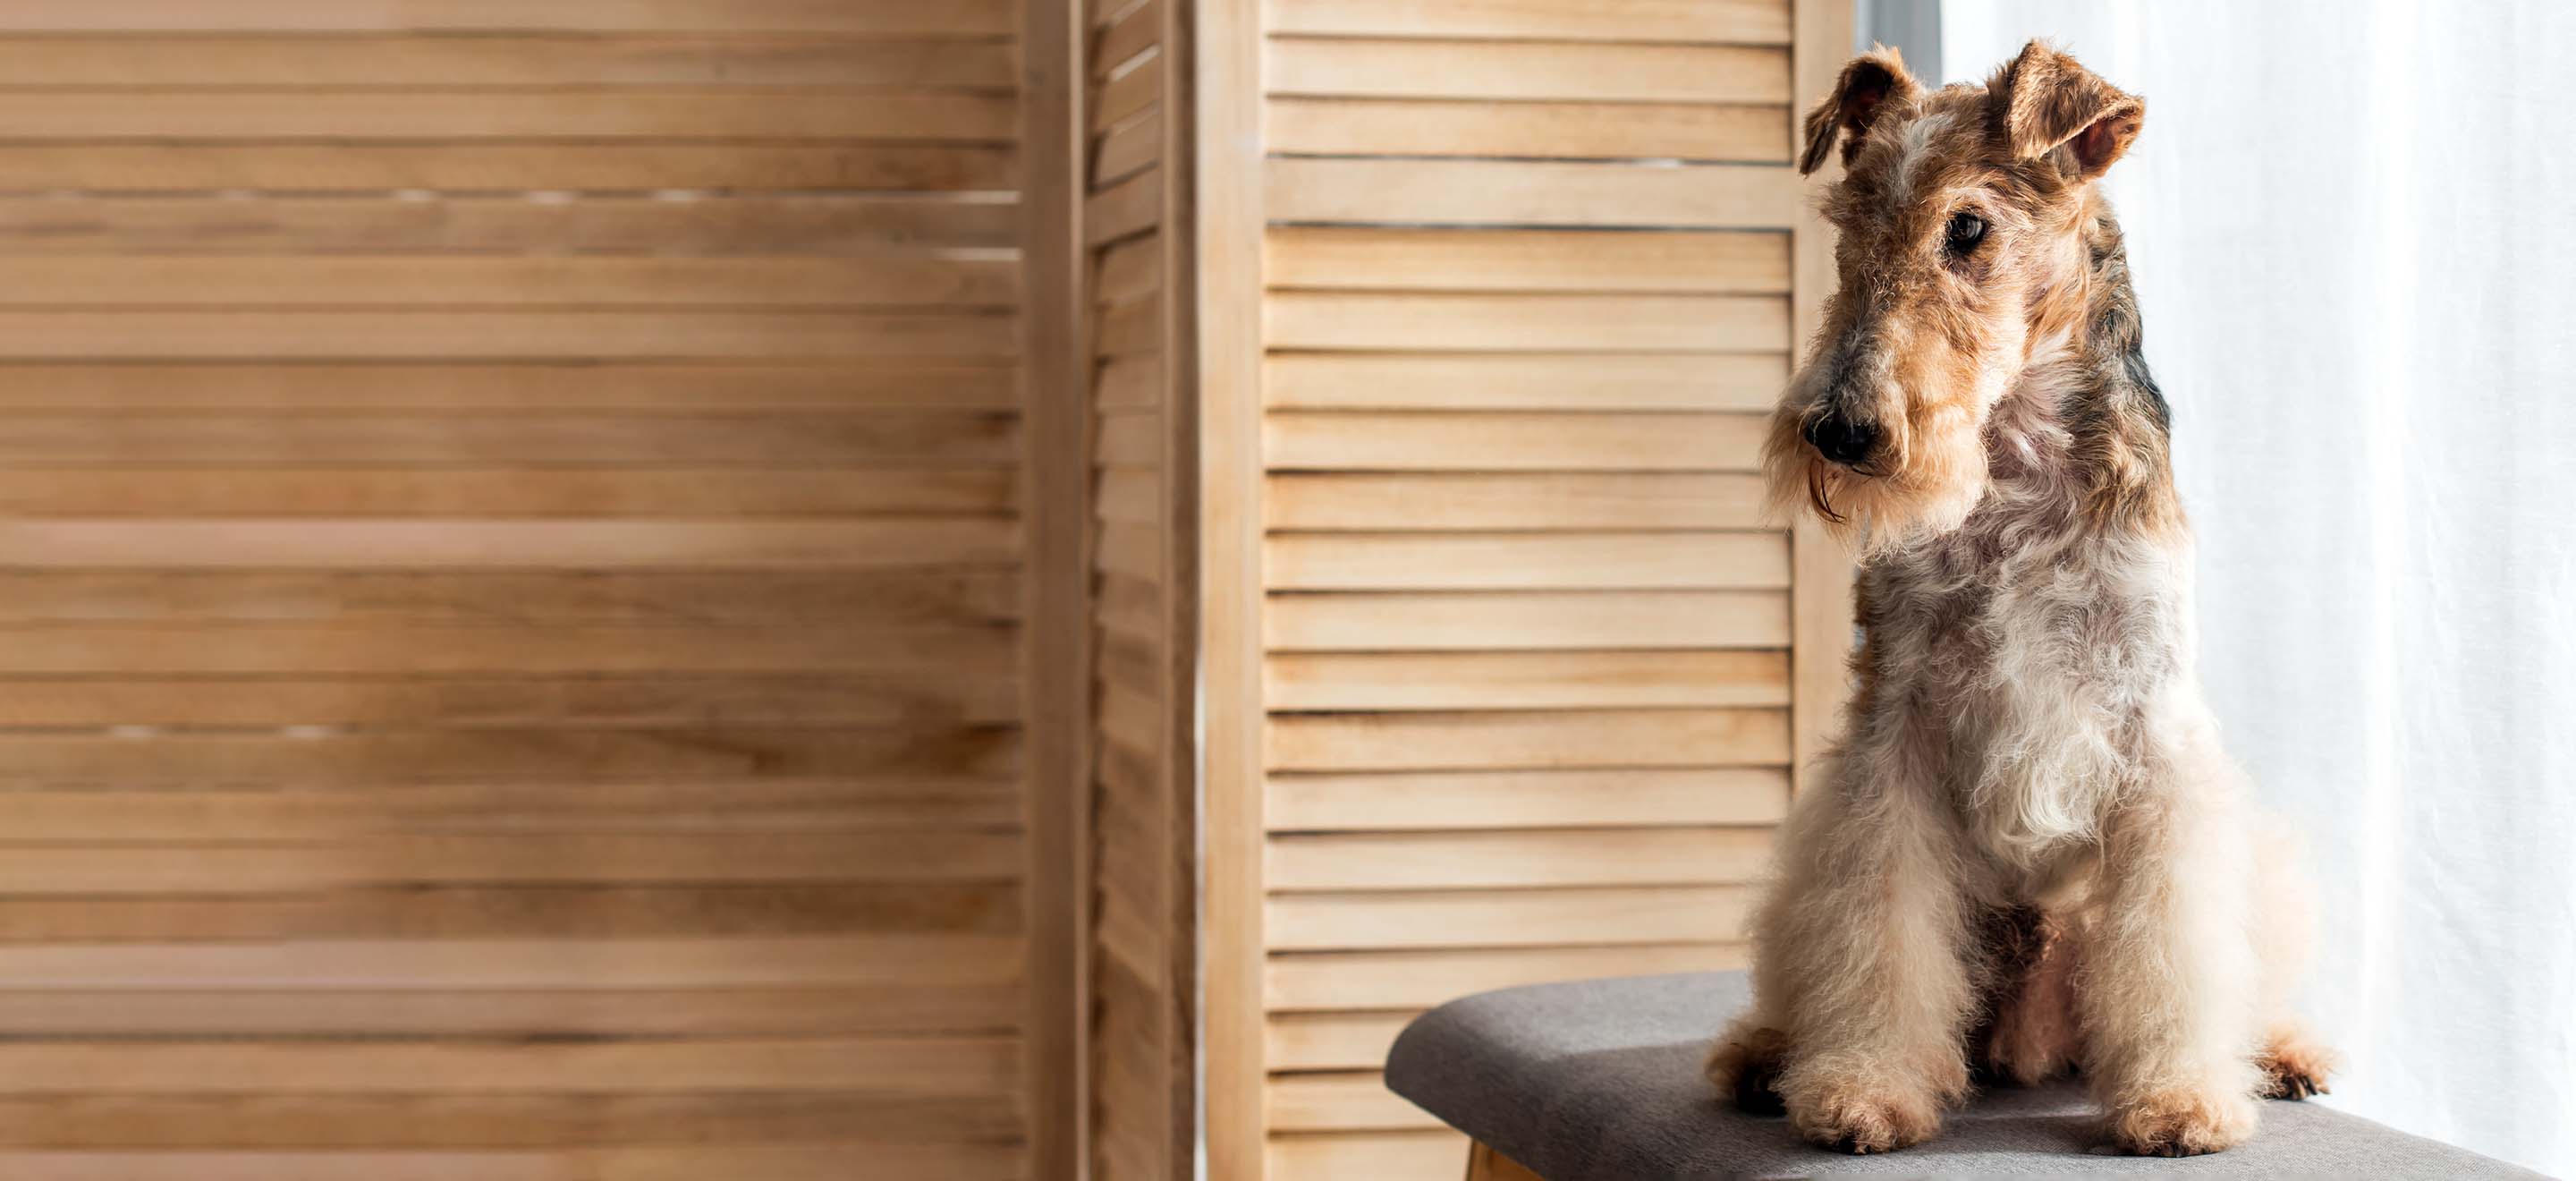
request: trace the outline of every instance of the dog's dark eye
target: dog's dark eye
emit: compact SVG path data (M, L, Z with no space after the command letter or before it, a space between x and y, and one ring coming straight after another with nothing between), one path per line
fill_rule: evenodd
M1988 227L1986 221L1972 213L1961 212L1955 214L1949 221L1946 232L1947 247L1953 255L1963 255L1972 252L1985 236Z

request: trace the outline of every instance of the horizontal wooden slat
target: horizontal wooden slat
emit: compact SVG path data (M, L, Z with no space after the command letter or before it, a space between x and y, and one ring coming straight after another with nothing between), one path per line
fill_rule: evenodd
M728 984L706 988L621 988L610 986L457 990L435 987L334 991L329 986L196 989L182 983L144 979L116 989L0 991L0 1026L23 1033L110 1038L149 1036L407 1036L528 1037L544 1035L700 1036L832 1033L995 1032L1011 1030L1025 1009L1014 984L944 982L805 988ZM115 1134L129 1137L138 1129L119 1121ZM935 946L911 948L912 953L945 954ZM759 955L760 945L739 945L741 954ZM1011 936L978 936L999 943Z
M1470 1146L1467 1137L1454 1131L1443 1129L1435 1131L1385 1131L1304 1133L1273 1135L1268 1139L1265 1154L1269 1176L1283 1178L1370 1177L1442 1177L1459 1170Z
M290 843L381 838L393 833L523 834L565 832L589 836L623 833L881 832L907 829L1004 830L1016 822L1017 795L1011 784L959 779L904 785L804 781L626 785L602 781L589 786L593 798L567 801L518 796L497 785L377 786L358 790L182 787L161 789L110 787L21 788L0 794L0 817L13 845Z
M1010 561L1018 553L1019 533L1012 523L975 518L840 522L724 521L223 521L0 521L0 565L23 567L149 568L180 566L235 568L294 566L375 567L590 567L595 566L838 567Z
M1271 94L1456 99L1780 103L1792 102L1789 54L1783 49L1698 44L1593 43L1516 40L1441 40L1274 36L1266 42L1264 83Z
M1787 656L1776 652L1569 652L1281 654L1265 661L1264 702L1269 709L1291 711L1422 710L1787 705L1789 693Z
M1785 817L1788 798L1788 772L1775 768L1727 768L1723 769L1439 772L1386 774L1287 775L1271 777L1264 792L1269 826L1273 831L1561 828L1661 825L1695 826L1771 824Z
M865 357L1011 357L1019 347L1018 320L1013 314L904 312L390 311L130 311L107 316L96 312L0 311L0 358L352 358L667 357L840 358Z
M1106 76L1125 66L1138 54L1155 47L1161 35L1164 13L1159 0L1146 0L1123 9L1097 34L1088 57L1092 74L1096 77Z
M1263 424L1265 462L1273 469L1455 471L1579 470L1754 471L1767 422L1749 414L1396 413L1319 412L1271 413Z
M1024 940L1016 935L902 935L789 939L347 940L282 944L176 943L0 946L0 995L69 990L246 991L696 988L994 984L1018 981Z
M0 461L18 464L295 464L323 457L342 463L593 464L614 463L818 465L835 463L1000 464L1015 458L1016 419L999 413L914 411L837 416L783 412L765 415L627 417L594 414L475 416L397 414L221 416L179 412L140 416L0 416Z
M1263 546L1268 585L1277 590L1547 589L1747 589L1787 587L1789 578L1788 541L1779 533L1637 532L1602 533L1273 533Z
M1094 189L1132 175L1156 164L1163 154L1162 131L1163 121L1154 117L1130 120L1100 137L1094 157L1090 183Z
M558 623L410 626L370 620L347 624L209 624L107 623L18 627L0 633L0 672L46 675L111 672L125 674L390 673L729 673L884 668L950 668L960 675L988 675L1008 666L1015 638L1007 628L927 627L919 623L862 621L835 626L810 623L769 626L571 626Z
M530 201L520 194L434 197L417 193L395 201L364 192L333 196L212 196L0 197L0 250L10 254L379 252L720 254L826 256L913 248L1014 246L1020 229L1017 203L989 192L968 200L942 193L730 194L718 199L668 199L657 195L589 196L573 201Z
M1786 168L1760 165L1703 165L1666 167L1605 163L1281 157L1265 163L1266 212L1273 221L1413 223L1474 225L1692 227L1784 229L1797 224L1802 190L1795 174Z
M1616 232L1509 230L1424 230L1357 227L1292 226L1271 228L1266 238L1265 281L1275 288L1601 292L1776 293L1788 290L1788 242L1785 234L1722 231Z
M1265 396L1272 407L1313 409L1658 410L1768 410L1777 401L1790 373L1786 352L1759 354L1700 354L1622 355L1531 353L1509 355L1274 353L1265 362Z
M968 674L903 669L869 676L760 676L750 672L717 676L634 676L630 678L501 676L420 678L395 672L369 678L282 678L277 675L176 679L108 666L114 678L14 678L0 682L0 715L16 725L51 727L115 727L121 725L386 725L438 727L757 725L946 725L950 722L1013 722L1021 716L1016 679L985 667ZM173 639L169 646L185 651L189 639ZM184 652L169 663L189 663Z
M396 935L437 938L668 937L713 932L742 936L840 935L880 931L1008 932L1020 929L1019 882L852 882L819 880L774 882L500 883L366 885L260 893L225 892L222 884L185 893L119 893L121 882L105 892L56 894L41 888L0 901L0 940L35 943L186 939L299 940ZM863 1027L874 1032L904 1032L913 1027L892 1019Z
M1686 42L1785 43L1790 33L1787 0L1609 0L1570 6L1530 3L1525 0L1268 0L1265 10L1269 32L1294 34Z
M1381 1066L1397 1034L1417 1014L1410 1009L1385 1012L1327 1013L1293 1013L1270 1016L1265 1025L1266 1064L1273 1070L1372 1069Z
M1101 132L1138 115L1157 103L1161 97L1166 64L1158 57L1135 66L1099 86L1094 94L1089 116L1092 131Z
M755 1176L772 1181L838 1181L853 1153L912 1181L971 1181L1026 1174L1029 1151L1020 1143L858 1141L806 1144L637 1145L601 1148L576 1153L477 1148L420 1151L369 1149L250 1151L147 1150L62 1152L35 1150L0 1150L0 1173L46 1181L330 1181L353 1176L398 1177L405 1181L680 1181L687 1178Z
M1668 159L1786 163L1789 151L1789 120L1786 106L1638 103L1499 102L1282 97L1265 104L1270 150L1292 154L1571 159Z
M1385 1088L1376 1072L1297 1075L1271 1078L1266 1090L1266 1123L1275 1132L1309 1132L1322 1130L1430 1128L1440 1126L1436 1117Z
M993 146L696 144L684 143L586 145L573 152L552 144L379 145L263 144L113 144L0 146L0 163L15 190L64 189L143 193L267 190L306 192L596 190L996 190L1013 188L1019 179L1015 151Z
M0 468L0 511L28 517L119 518L425 518L754 516L1000 516L1016 508L1017 472L1002 468L908 469L854 467L793 469L657 467L593 469L316 467L298 464L257 468L124 466L86 469Z
M0 1046L0 1088L16 1091L86 1091L94 1093L254 1093L271 1090L394 1093L574 1091L611 1092L694 1091L828 1091L883 1085L909 1094L1005 1096L1019 1081L1016 1045L1004 1039L923 1038L919 1039L842 1039L476 1046L344 1045L340 1046L136 1044L95 1043Z
M896 408L999 411L1017 408L1016 369L997 362L914 362L872 357L837 363L762 362L652 363L317 363L284 365L253 360L228 363L131 363L111 365L27 362L0 364L0 411L107 412L150 409L154 414L122 420L137 430L173 413L449 411L451 420L488 415L612 411L622 414L719 413L736 422L756 412L836 412ZM206 278L172 271L172 278Z
M1638 828L1430 833L1295 834L1272 837L1267 847L1265 885L1273 891L1316 891L1517 889L1550 886L1672 885L1683 884L1744 885L1759 878L1772 843L1770 830L1761 828ZM1572 937L1550 942L1584 942ZM1667 941L1694 941L1699 935Z
M1784 648L1788 642L1788 596L1774 592L1614 592L1296 594L1271 597L1264 619L1267 644L1274 651L1352 650L1417 651L1598 649L1704 647Z
M1165 392L1162 365L1158 356L1144 355L1135 357L1110 359L1100 366L1097 375L1094 404L1096 409L1104 413L1129 410L1153 410L1162 407Z
M1304 530L1560 530L1614 528L1658 529L1689 528L1747 529L1761 525L1762 485L1753 474L1598 473L1448 474L1283 473L1267 479L1264 507L1268 528Z
M23 733L0 745L0 779L28 782L380 782L397 776L425 779L518 776L572 780L587 776L782 774L796 776L1010 775L1019 769L1018 732L1008 727L901 727L457 730L422 733L195 733L129 734Z
M690 1143L718 1146L730 1139L806 1147L813 1142L966 1139L1007 1142L1020 1134L1020 1111L976 1096L900 1096L852 1091L747 1092L403 1094L270 1092L255 1097L217 1094L129 1094L112 1098L36 1095L0 1097L0 1143L88 1153L129 1149L188 1159L185 1150L206 1149L258 1159L277 1149L277 1168L314 1170L294 1176L327 1176L339 1152L365 1149L498 1155L503 1146L598 1164L601 1153L561 1151L613 1144ZM741 1163L759 1159L753 1147Z
M1739 969L1749 964L1749 951L1743 944L1680 944L1626 947L1292 953L1271 956L1265 970L1267 1007L1273 1010L1379 1009L1425 1007L1474 993L1528 984L1616 976Z
M1789 759L1786 711L1722 708L1579 712L1435 712L1368 714L1274 715L1266 732L1269 766L1279 770L1353 770L1750 765L1784 763Z
M1017 263L1003 258L913 257L850 259L587 258L190 256L110 255L21 258L7 264L16 281L0 292L0 305L310 306L331 308L443 305L566 306L1008 306L1017 299Z
M1016 84L1016 57L1009 42L986 37L922 37L855 40L751 34L729 29L719 37L614 33L581 37L488 34L448 37L355 34L267 36L237 35L0 38L0 74L17 86L143 86L454 87L610 85L639 86L913 86L1007 88Z
M898 34L1006 34L1016 32L1017 11L1003 0L961 0L926 11L907 4L841 3L828 0L398 0L352 4L343 0L243 0L214 6L187 0L122 0L112 6L65 0L17 0L0 17L0 30L54 33L95 32L275 32L305 34L332 32L540 30L613 31L641 30L725 33L784 32Z
M865 619L885 625L1005 624L1020 616L1018 573L999 564L964 568L829 569L802 571L646 569L545 571L256 569L0 570L0 621L10 624L368 622L418 624L654 624L683 626L805 622L842 625Z
M1731 296L1400 294L1289 291L1272 293L1264 302L1267 340L1280 349L1547 351L1779 352L1788 348L1788 308L1784 298Z
M1108 189L1093 194L1085 205L1084 230L1087 243L1097 246L1150 229L1158 223L1162 213L1162 177L1159 169L1149 169L1130 176Z
M1105 306L1149 296L1159 288L1162 277L1162 248L1160 234L1147 235L1123 241L1100 252L1093 279L1095 303Z
M1393 948L1540 946L1723 941L1744 938L1754 896L1750 886L1656 886L1640 888L1522 888L1546 881L1546 865L1527 882L1514 878L1511 889L1274 895L1266 905L1265 940L1274 951Z
M462 142L498 139L922 140L956 142L1007 142L1016 137L1016 98L988 93L881 90L775 92L661 87L637 92L348 90L318 94L306 89L263 91L173 89L0 93L0 140L19 142L236 140L240 141L333 140Z

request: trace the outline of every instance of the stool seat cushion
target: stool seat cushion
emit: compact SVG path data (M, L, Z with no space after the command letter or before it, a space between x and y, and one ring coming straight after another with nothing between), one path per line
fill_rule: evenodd
M2260 1132L2225 1153L2181 1160L2119 1156L2098 1138L2096 1110L2075 1083L1989 1090L1947 1119L1939 1137L1896 1153L1855 1157L1808 1146L1778 1117L1750 1116L1719 1100L1700 1072L1708 1046L1725 1019L1749 1000L1743 973L1708 973L1588 981L1502 990L1454 1001L1415 1020L1394 1044L1386 1070L1387 1085L1435 1116L1552 1181L1718 1177L1790 1178L1845 1175L2053 1177L2148 1173L2197 1177L2535 1178L2541 1175L2308 1102L2265 1102Z

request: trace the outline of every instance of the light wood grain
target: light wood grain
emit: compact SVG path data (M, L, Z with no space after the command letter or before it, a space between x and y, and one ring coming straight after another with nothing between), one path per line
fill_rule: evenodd
M198 141L354 140L458 142L537 139L762 140L917 140L1000 143L1015 140L1016 96L969 92L807 91L792 93L663 87L644 93L534 92L401 93L361 90L316 95L302 90L259 92L162 90L0 94L0 137L19 142L119 140Z
M1613 947L1284 953L1271 957L1265 968L1266 996L1272 1010L1390 1009L1424 1007L1478 992L1536 983L1617 976L1742 969L1750 960L1743 944L1666 944Z
M1785 537L1774 533L1415 533L1301 533L1272 534L1264 550L1275 590L1541 589L1735 589L1786 588L1790 555Z
M104 193L198 193L227 190L272 190L317 193L377 193L402 190L484 192L534 190L645 192L661 190L806 190L999 191L1016 185L1017 153L1002 146L926 146L905 144L611 143L569 153L551 144L167 144L121 143L13 146L9 158L15 188L87 190Z
M1487 413L1431 414L1321 411L1271 415L1264 426L1266 458L1273 470L1525 471L1752 471L1758 466L1760 440L1767 424L1756 416L1741 414L1679 414Z
M1069 1175L1080 1156L1079 823L1086 668L1046 653L1084 640L1087 448L1059 434L1092 394L1055 345L1077 346L1075 15L1062 6L869 0L125 0L0 7L0 137L10 140L0 242L15 277L0 307L0 710L13 728L0 748L0 1009L0 1175L73 1178L819 1179L868 1170L919 1178ZM1049 11L1062 16L1053 76L1036 57Z
M1327 774L1296 774L1273 777L1268 787L1269 823L1274 831L1337 831L1747 825L1773 824L1785 816L1789 776L1784 768L1712 768L1679 770L1617 769Z
M1630 41L1677 41L1769 44L1786 43L1790 31L1787 0L1611 0L1574 6L1507 0L1267 0L1268 28L1274 33L1432 37L1484 37Z
M1301 226L1273 228L1266 241L1267 281L1275 288L1617 292L1767 293L1788 291L1788 237L1774 233L1710 232L1657 233L1511 230L1422 230L1394 228Z
M1268 1088L1267 1117L1271 1127L1284 1133L1336 1130L1433 1128L1440 1126L1439 1121L1421 1108L1387 1090L1375 1071L1364 1072L1296 1074L1273 1079Z
M1780 648L1790 640L1788 596L1769 592L1523 592L1473 593L1400 592L1396 593L1280 595L1267 604L1265 634L1272 651L1419 651L1718 648Z
M1019 209L1008 192L741 193L720 199L677 200L645 193L589 194L576 201L533 201L520 194L414 194L393 201L365 191L329 196L264 194L255 199L205 195L0 196L0 246L15 255L123 252L170 254L373 252L417 257L447 252L467 253L836 256L950 248L1001 249L1016 245ZM245 171L235 181L258 181L263 174Z
M1780 229L1794 224L1801 190L1786 169L1754 165L1648 167L1603 163L1281 157L1266 164L1266 199L1276 219L1297 222Z
M1266 691L1274 709L1311 711L1578 708L1789 704L1789 665L1783 653L1687 651L1648 652L1514 652L1279 654L1267 661Z
M1748 765L1789 761L1786 711L1739 709L1659 710L1541 711L1291 715L1274 717L1269 734L1269 761L1273 770L1357 770Z
M717 37L664 32L610 32L575 38L535 34L438 37L353 33L324 37L230 33L170 37L128 33L111 37L0 36L0 73L19 86L507 87L602 85L649 86L896 86L1009 88L1017 84L1010 44L990 37L933 36L837 39L728 31Z
M1285 349L1666 352L1767 352L1787 345L1787 306L1785 300L1757 297L1702 296L1361 294L1292 291L1275 293L1265 302L1267 331L1274 346Z
M1577 354L1529 352L1483 356L1461 353L1285 353L1272 354L1265 367L1266 393L1273 407L1288 409L1693 410L1767 411L1776 401L1789 372L1785 354Z
M1786 161L1789 146L1778 108L1764 106L1655 103L1494 102L1282 97L1268 103L1268 126L1274 151L1308 154L1540 158L1545 159L1678 159L1708 161Z
M1762 524L1760 479L1750 474L1583 472L1575 473L1478 474L1282 473L1268 481L1269 527L1278 530L1378 530L1382 531L1646 529L1752 529Z
M1271 1176L1287 1178L1366 1176L1405 1177L1445 1177L1454 1172L1469 1143L1460 1133L1444 1129L1435 1131L1387 1131L1284 1134L1270 1138L1266 1159Z
M565 30L918 34L1008 34L1016 31L1014 8L1001 0L965 0L928 11L891 3L832 3L815 0L399 0L348 4L339 0L248 0L211 7L186 0L129 0L113 5L82 4L69 0L22 0L0 18L0 30L52 33L213 32L251 31L299 34L390 31Z
M1660 885L1643 888L1525 889L1533 881L1545 881L1543 874L1504 891L1434 890L1273 895L1267 918L1273 948L1284 951L1406 948L1550 946L1729 940L1743 937L1754 897L1750 887Z
M1789 55L1780 49L1739 46L1508 40L1441 40L1274 35L1267 43L1264 80L1270 94L1399 98L1738 103L1789 103Z

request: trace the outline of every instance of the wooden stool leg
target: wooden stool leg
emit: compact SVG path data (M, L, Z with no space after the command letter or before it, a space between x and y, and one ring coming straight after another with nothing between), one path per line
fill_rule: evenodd
M1471 1141L1465 1177L1467 1181L1545 1181L1539 1175L1481 1142Z

